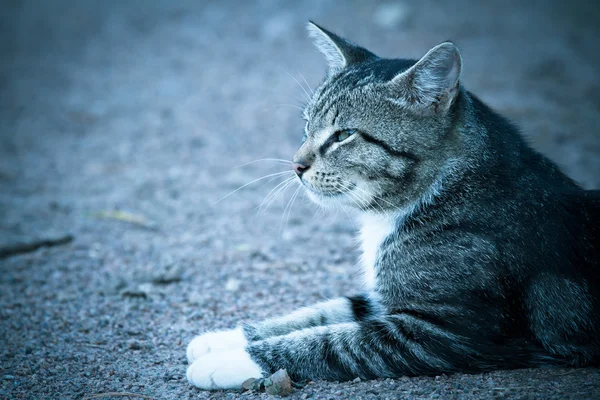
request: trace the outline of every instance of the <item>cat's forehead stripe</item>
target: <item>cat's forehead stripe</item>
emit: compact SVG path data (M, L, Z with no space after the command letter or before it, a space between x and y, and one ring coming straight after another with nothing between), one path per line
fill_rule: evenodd
M376 61L363 64L344 70L329 78L317 95L313 107L314 117L327 115L330 110L337 102L338 98L337 94L346 93L351 89L378 83L379 82L386 82L394 78L399 73L406 70L416 63L416 60L406 59L379 59Z
M336 105L338 102L340 95L348 91L348 88L356 85L349 85L346 78L350 75L355 75L357 71L349 70L348 71L342 72L330 78L328 82L324 85L323 90L319 93L314 105L314 117L322 117L328 115L332 107Z
M337 100L337 96L334 96L332 92L335 92L335 87L330 86L326 90L322 92L319 98L315 103L314 111L314 117L322 117L328 114L329 110L336 104Z

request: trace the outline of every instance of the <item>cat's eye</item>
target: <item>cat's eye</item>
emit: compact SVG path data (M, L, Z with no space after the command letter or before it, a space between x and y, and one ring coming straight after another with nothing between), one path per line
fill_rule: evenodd
M353 129L344 129L346 130L337 131L335 134L335 138L337 142L341 142L347 139L357 131Z

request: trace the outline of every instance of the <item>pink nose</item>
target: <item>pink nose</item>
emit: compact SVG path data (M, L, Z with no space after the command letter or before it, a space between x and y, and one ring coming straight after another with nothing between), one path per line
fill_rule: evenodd
M299 177L301 177L304 172L310 167L308 166L306 166L300 163L293 163L292 166L294 170Z

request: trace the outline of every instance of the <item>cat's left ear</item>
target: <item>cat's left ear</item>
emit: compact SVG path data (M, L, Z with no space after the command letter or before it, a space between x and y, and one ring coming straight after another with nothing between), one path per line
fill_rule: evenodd
M307 26L308 33L313 39L316 47L326 58L331 72L336 72L351 65L363 62L368 60L377 58L374 54L363 48L329 31L310 21Z
M458 48L451 42L444 42L433 48L414 65L407 70L399 74L389 82L395 101L418 111L440 113L447 111L453 103L459 91L459 81L462 65L462 59Z

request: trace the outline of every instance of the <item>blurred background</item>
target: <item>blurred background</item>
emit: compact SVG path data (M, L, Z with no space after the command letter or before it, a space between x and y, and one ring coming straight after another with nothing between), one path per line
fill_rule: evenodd
M438 43L451 38L461 49L464 62L463 84L490 105L519 124L532 146L551 158L586 188L600 188L600 9L596 1L468 1L464 0L376 1L292 1L3 0L0 14L0 247L72 234L73 242L0 259L0 376L0 397L75 395L114 390L131 390L164 398L185 398L199 395L183 381L185 343L205 329L230 327L239 321L265 317L358 289L354 226L345 214L321 214L300 192L292 207L285 208L296 187L292 186L265 210L257 210L271 189L282 180L260 180L217 202L238 187L266 175L286 170L286 165L265 161L242 165L263 158L290 159L300 143L304 124L299 115L304 96L323 79L327 66L306 35L305 24L310 19L384 57L417 58Z

